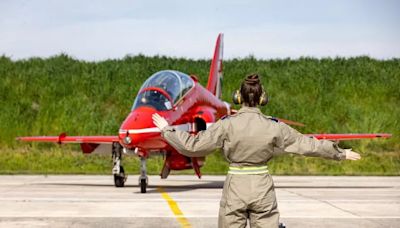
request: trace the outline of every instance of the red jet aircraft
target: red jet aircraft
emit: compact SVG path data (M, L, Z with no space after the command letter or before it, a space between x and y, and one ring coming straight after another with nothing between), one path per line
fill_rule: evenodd
M187 131L194 134L205 129L225 115L229 115L235 112L228 103L221 100L221 94L223 46L223 34L219 34L211 64L208 82L205 88L199 83L196 76L172 70L166 70L155 73L146 80L140 89L135 100L131 111L120 127L118 136L67 136L64 132L58 136L45 136L19 137L18 140L27 141L53 142L61 144L68 143L79 143L84 154L106 150L112 153L114 167L111 172L114 176L114 183L116 187L123 187L127 178L121 163L122 154L131 152L140 157L141 161L139 183L141 192L145 194L148 181L146 170L146 159L152 154L163 154L165 159L160 178L167 178L171 170L194 169L197 176L201 177L200 167L204 164L205 157L191 158L180 154L160 137L160 130L153 125L152 114L157 113L165 118L178 129ZM309 136L319 139L344 140L367 138L390 137L390 134L314 134ZM278 119L288 124L297 125L301 124L288 120Z

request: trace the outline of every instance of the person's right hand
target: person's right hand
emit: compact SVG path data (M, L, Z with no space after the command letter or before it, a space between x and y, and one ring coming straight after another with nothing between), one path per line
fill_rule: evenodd
M345 149L346 156L346 160L357 160L361 159L361 158L360 154L352 151L352 149Z
M165 118L164 118L157 113L156 113L152 115L153 122L155 126L159 128L161 130L165 127L169 125Z

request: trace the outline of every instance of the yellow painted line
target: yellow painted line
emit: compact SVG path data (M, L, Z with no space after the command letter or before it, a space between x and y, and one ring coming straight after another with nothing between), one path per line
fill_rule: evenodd
M173 200L162 187L157 187L157 191L161 193L162 197L166 200L171 210L175 216L181 227L188 228L192 227L188 220L187 220L182 212L179 207L176 201Z

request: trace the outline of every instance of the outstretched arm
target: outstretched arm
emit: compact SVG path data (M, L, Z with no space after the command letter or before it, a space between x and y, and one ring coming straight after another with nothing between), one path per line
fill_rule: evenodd
M215 123L208 129L200 132L196 135L192 135L187 132L183 131L176 130L172 127L168 126L168 122L162 117L157 114L153 114L153 120L154 124L161 130L161 134L164 139L180 153L187 156L194 157L204 156L214 151L215 149L223 147L223 143L224 131L220 120Z
M350 149L342 149L336 144L331 141L325 140L318 140L314 138L302 135L301 133L283 123L280 123L281 133L281 137L277 141L277 147L285 151L286 152L300 154L307 156L320 157L331 159L340 160L348 159L349 160L358 160L362 157L359 154L354 152Z

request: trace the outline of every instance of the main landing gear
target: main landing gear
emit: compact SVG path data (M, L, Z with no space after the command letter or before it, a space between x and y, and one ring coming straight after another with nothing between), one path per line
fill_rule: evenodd
M112 154L113 166L112 173L114 176L114 183L115 187L124 187L124 183L126 182L127 178L127 177L125 174L123 166L121 165L122 153L122 147L118 142L114 142L112 146Z

